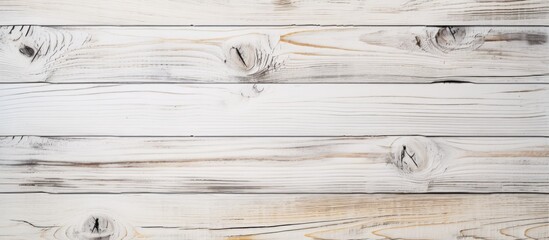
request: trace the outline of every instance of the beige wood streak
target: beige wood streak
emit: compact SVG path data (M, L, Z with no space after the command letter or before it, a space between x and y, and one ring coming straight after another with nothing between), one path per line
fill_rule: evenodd
M182 194L113 195L109 194L95 195L79 194L59 195L37 194L1 194L0 230L3 239L221 239L225 240L294 239L478 239L494 240L521 239L547 239L549 235L549 199L544 195L513 194L475 195L340 195L278 195ZM99 233L91 233L94 218L98 218Z
M0 27L0 82L186 82L209 83L260 82L283 83L371 82L384 83L455 81L467 81L481 83L547 83L549 78L549 28L545 27L275 27L112 27L46 27L17 25Z
M44 192L61 193L92 192L115 193L141 192L174 193L190 192L225 193L313 193L440 192L549 192L549 140L545 138L446 138L402 137L353 138L268 138L262 137L224 138L138 138L26 137L19 136L0 138L0 154L2 162L0 177L1 192Z
M215 0L211 1L177 0L132 1L116 0L97 0L93 1L75 0L2 0L0 4L0 25L17 24L76 25L191 25L260 25L307 24L420 25L488 25L492 24L517 25L549 25L549 3L544 0L499 1L483 0L412 0L366 1L354 0L332 1L284 0L243 0L235 1Z
M0 135L78 136L87 135L148 136L341 136L388 135L465 136L549 136L549 93L545 85L527 84L489 84L485 85L467 84L174 84L0 84Z

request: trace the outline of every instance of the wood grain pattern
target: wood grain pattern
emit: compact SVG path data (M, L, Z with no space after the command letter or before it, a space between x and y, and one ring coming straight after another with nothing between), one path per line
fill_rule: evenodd
M218 239L229 240L244 239L248 240L271 239L370 239L374 240L391 239L476 239L497 240L520 239L549 239L549 198L545 195L507 195L503 194L489 195L287 195L232 195L228 194L170 195L128 195L95 195L1 194L0 231L3 239ZM98 231L91 233L94 218L98 218Z
M549 25L549 3L544 0L508 0L504 1L482 0L407 0L373 1L348 0L338 1L276 0L240 0L236 1L214 0L209 1L181 0L128 1L120 0L98 0L94 1L74 0L1 0L0 5L0 25L19 24L72 25L189 25L267 25L294 24L322 24L339 25L343 24L382 25L488 25L492 24L507 25Z
M0 0L0 240L97 240L162 239L265 240L269 239L358 240L416 240L420 239L465 240L549 240L549 0L399 0L377 1L347 0L153 0Z
M0 82L45 82L60 83L125 82L232 83L239 82L302 83L343 83L347 82L408 83L421 83L443 81L465 81L481 83L549 83L549 28L545 27L302 27L254 28L244 27L204 28L190 27L64 27L6 26L0 28Z
M17 135L66 136L96 135L137 136L342 136L389 135L463 136L549 136L549 92L545 85L525 84L506 85L444 84L375 84L371 85L353 84L156 84L0 84L0 135L8 136Z
M75 193L91 192L112 193L142 192L171 193L340 193L411 192L417 193L452 192L538 192L549 193L549 138L434 138L412 137L346 138L163 138L71 138L17 137L0 138L0 153L1 159L0 178L1 192L30 192Z

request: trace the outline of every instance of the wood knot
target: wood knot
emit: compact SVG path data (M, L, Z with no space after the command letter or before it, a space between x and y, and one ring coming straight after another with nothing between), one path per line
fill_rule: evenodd
M394 141L391 146L390 162L399 169L400 172L407 175L413 175L420 178L425 177L429 177L435 170L439 168L443 155L436 143L425 137L401 137Z
M426 29L426 35L422 35L422 34L414 36L414 44L422 50L431 53L449 53L457 51L470 51L479 48L484 42L483 33L476 31L472 28L464 27L430 27Z
M19 50L19 52L25 56L29 57L33 57L34 56L34 52L35 52L33 48L29 47L30 46L23 45Z
M24 26L0 26L0 57L0 68L11 69L4 75L7 79L18 80L23 79L26 81L46 81L57 70L56 65L66 60L68 55L74 51L81 49L91 40L90 35L84 32L73 30L67 30L58 28L34 26L22 25Z
M452 51L461 50L470 50L475 49L481 46L483 42L483 39L481 35L473 34L469 33L468 28L464 27L440 27L434 37L435 42L435 46L441 51L447 53Z
M114 220L109 217L105 215L99 214L94 214L83 219L81 223L75 226L73 230L73 236L77 239L96 240L100 240L115 239L114 237L116 224Z
M47 239L60 239L83 240L122 240L133 239L138 234L135 229L116 220L108 215L100 213L95 213L79 219L77 219L70 224L57 227L56 226L49 229L43 234L48 235Z
M235 75L254 79L263 76L269 72L273 71L280 67L281 63L275 53L276 49L276 45L273 45L273 42L278 42L278 39L275 40L266 35L253 34L230 39L224 43L223 50L224 48L225 64L231 69L232 69Z
M114 224L113 220L109 217L102 215L92 215L85 219L79 230L79 238L84 239L109 239L114 233Z

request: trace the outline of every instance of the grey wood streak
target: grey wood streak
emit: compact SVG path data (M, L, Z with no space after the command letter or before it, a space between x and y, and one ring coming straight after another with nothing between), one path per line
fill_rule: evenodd
M5 0L0 2L0 25L19 24L71 25L176 25L266 25L295 24L327 24L331 25L350 24L375 25L488 25L492 24L517 25L549 25L549 3L544 0L507 0L503 1L483 0L406 0L372 1L349 0L337 1L279 0L241 0L237 1L215 0L206 1L186 0L150 0L146 1L100 0L91 1L81 0Z
M13 137L0 138L1 167L0 172L0 192L101 193L147 192L166 193L365 193L388 192L406 193L463 192L538 192L549 193L549 138L436 138L414 137L342 138L161 138L121 138Z
M136 27L54 27L6 26L0 28L0 82L48 82L57 83L80 82L203 82L210 83L259 82L284 83L405 82L467 81L481 83L547 83L549 78L549 28L545 27L295 27L263 28L233 27L218 28L178 27L156 27L152 28Z
M462 84L212 84L0 84L0 135L8 136L15 135L66 136L96 135L137 136L350 136L377 135L475 136L549 136L549 91L545 85L525 84L492 84L486 85Z
M389 239L478 239L495 240L524 239L549 239L549 198L545 195L507 195L503 194L487 195L372 195L274 195L186 194L158 195L154 194L138 195L127 194L117 195L84 195L12 194L2 196L0 223L3 238L8 239L194 239L250 240L271 239L362 239L380 240ZM97 218L97 230L93 230Z

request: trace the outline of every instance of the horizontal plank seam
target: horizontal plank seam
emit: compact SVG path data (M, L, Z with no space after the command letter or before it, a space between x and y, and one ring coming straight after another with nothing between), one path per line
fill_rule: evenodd
M549 195L549 193L543 192L427 192L423 193L413 192L342 192L333 193L335 192L258 192L254 193L238 192L209 192L187 191L154 192L131 191L127 192L59 192L37 191L23 191L19 192L0 192L0 195L35 194L66 195L132 195L134 194L139 195L143 194L152 195L500 195L504 194L509 195Z
M447 80L445 81L421 82L343 82L271 82L267 81L255 82L201 82L191 81L187 82L183 81L178 82L172 81L153 81L141 82L137 81L127 82L95 82L91 81L77 82L47 82L42 81L28 82L0 82L0 85L4 85L15 84L19 85L24 84L37 84L60 85L75 85L79 84L83 85L87 84L106 85L112 84L123 85L150 85L154 84L161 85L166 85L170 84L175 85L239 85L265 84L272 85L343 85L391 85L395 84L410 85L422 85L445 84L450 84L454 85L463 84L486 85L549 85L547 82L524 82L506 83L488 82L482 83L458 80ZM517 76L461 76L467 78L473 77L484 78L491 78L495 77L508 78L540 76L549 76L549 74L541 74L539 75Z
M169 28L174 27L184 27L203 28L216 27L214 28L223 27L228 27L232 28L239 27L245 28L250 27L444 27L448 26L463 27L471 27L475 26L482 27L549 27L549 25L541 24L520 24L515 25L511 24L463 24L455 25L451 24L443 25L438 24L430 25L411 25L405 24L401 25L395 24L355 24L313 24L315 23L307 24L282 24L264 25L233 25L229 24L219 25L200 25L196 24L180 25L131 25L89 24L91 25L72 24L47 25L23 23L16 23L18 24L0 25L1 26L22 26L20 25L29 26L56 27L165 27Z
M549 136L532 135L532 136L519 135L515 136L511 135L496 135L492 136L480 135L481 136L473 135L417 135L396 134L392 135L296 135L288 135L290 136L282 135L0 135L0 138L7 138L11 137L15 138L28 137L61 138L103 138L107 137L118 138L357 138L380 137L418 137L441 138L453 137L460 138L549 138Z

